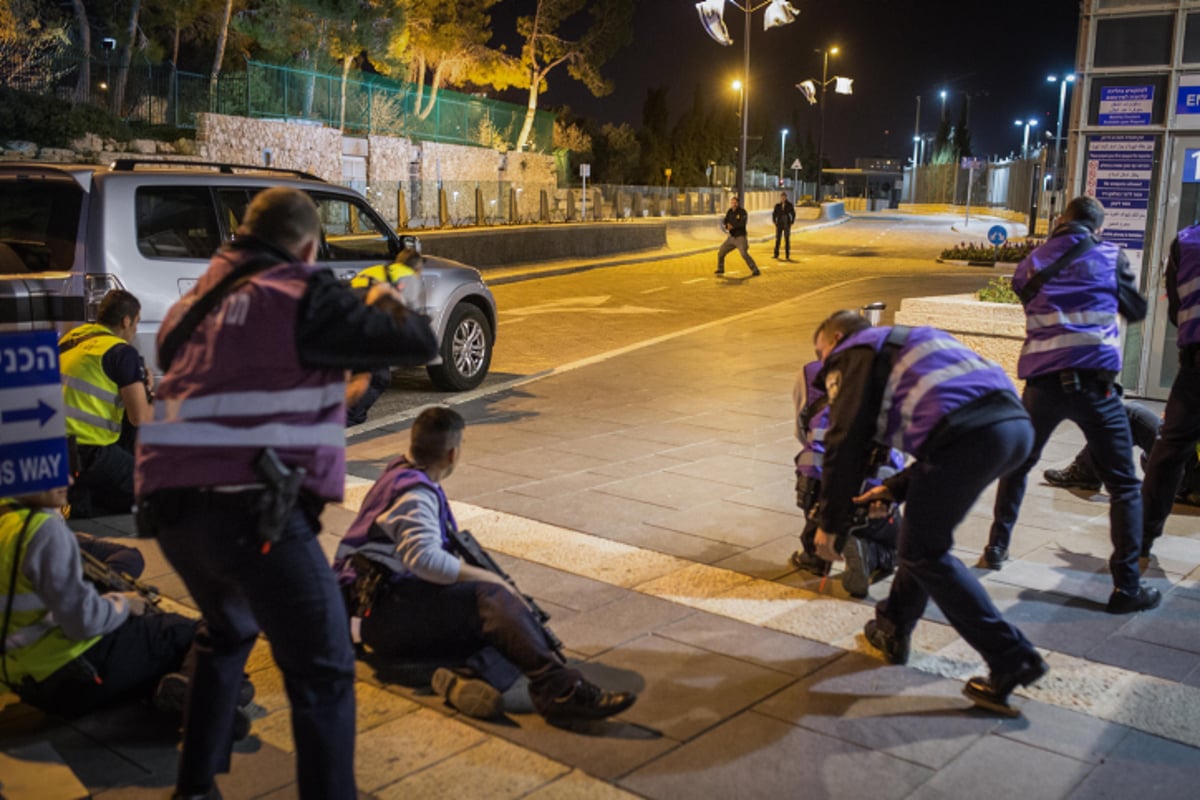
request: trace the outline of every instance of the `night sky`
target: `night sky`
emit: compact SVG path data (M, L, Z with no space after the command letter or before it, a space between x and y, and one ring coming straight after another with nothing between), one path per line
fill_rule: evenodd
M1074 63L1079 10L1078 0L957 0L791 0L801 14L792 24L763 32L761 9L752 15L750 128L777 137L782 127L810 126L815 140L819 123L818 106L809 106L793 85L805 79L821 79L822 56L813 49L837 45L841 55L830 57L829 75L841 74L855 79L853 96L839 96L829 89L826 116L826 153L835 166L850 166L855 156L911 156L918 93L921 97L921 131L933 135L942 109L938 91L945 87L951 122L956 123L965 92L972 95L969 125L976 155L1003 154L1020 149L1023 130L1013 125L1015 118L1038 117L1041 136L1055 128L1059 88L1046 82L1046 75L1070 70ZM745 14L727 2L724 19L735 44L724 48L708 36L699 22L694 0L635 0L634 40L603 71L616 84L613 94L595 99L561 69L549 77L549 90L538 103L544 108L569 105L574 113L602 122L641 124L641 111L648 87L668 87L673 121L701 90L709 107L724 102L733 114L737 93L728 86L742 71ZM505 0L492 11L496 41L510 40L513 18L532 9L534 0Z

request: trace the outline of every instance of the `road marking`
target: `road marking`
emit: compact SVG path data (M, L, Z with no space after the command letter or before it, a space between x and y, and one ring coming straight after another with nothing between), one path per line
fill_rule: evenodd
M692 284L704 282L706 283L711 279L702 277L700 278L696 278L683 281L684 284Z
M663 286L659 287L653 288L651 289L643 290L639 293L646 294L654 293L666 290L669 287Z

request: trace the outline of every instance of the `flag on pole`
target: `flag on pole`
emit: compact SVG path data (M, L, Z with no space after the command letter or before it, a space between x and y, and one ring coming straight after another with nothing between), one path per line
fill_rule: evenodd
M769 30L773 27L785 25L791 23L800 12L786 0L770 0L770 5L764 13L764 31Z
M696 4L701 23L710 37L720 44L728 46L734 44L723 20L723 8L726 0L704 0Z
M839 77L835 76L835 93L845 95L852 95L852 89L853 79L844 77Z
M815 83L811 80L806 80L795 85L811 106L817 103Z

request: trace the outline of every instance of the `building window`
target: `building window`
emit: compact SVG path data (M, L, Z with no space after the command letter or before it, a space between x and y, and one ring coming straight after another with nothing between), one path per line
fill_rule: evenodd
M1169 64L1171 59L1173 24L1173 15L1154 15L1154 16L1102 18L1097 21L1093 66L1098 67L1120 67Z

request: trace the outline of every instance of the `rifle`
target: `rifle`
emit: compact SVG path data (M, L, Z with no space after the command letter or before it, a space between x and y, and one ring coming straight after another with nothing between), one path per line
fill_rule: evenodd
M517 596L522 599L542 628L548 642L556 653L562 658L563 643L547 624L550 615L536 603L532 597L521 592L513 580L482 547L469 531L450 528L448 534L454 549L468 564L492 572L509 585Z
M161 613L160 603L161 597L156 587L144 583L127 573L116 570L89 552L80 549L84 576L103 592L138 593L146 602L147 613Z

